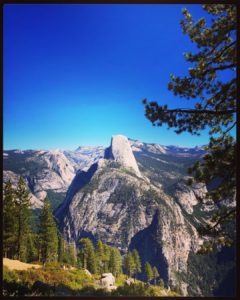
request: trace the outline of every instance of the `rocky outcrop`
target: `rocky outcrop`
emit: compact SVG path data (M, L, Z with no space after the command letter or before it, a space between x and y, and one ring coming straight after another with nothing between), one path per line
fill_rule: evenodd
M112 159L119 163L124 167L133 171L138 177L142 177L137 164L136 160L134 156L127 137L126 137L122 135L116 135L112 137L110 149L109 147L105 153L105 158L110 159Z
M118 288L115 285L115 278L112 273L103 273L101 276L100 281L100 285L106 289L108 290L112 290Z

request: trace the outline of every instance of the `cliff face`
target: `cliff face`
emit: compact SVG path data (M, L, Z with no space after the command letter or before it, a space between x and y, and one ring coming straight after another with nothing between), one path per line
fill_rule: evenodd
M165 282L171 285L175 285L176 280L175 276L176 272L187 272L188 252L197 250L199 242L197 232L193 226L183 215L181 206L156 185L150 183L147 178L138 176L138 169L132 167L132 163L126 163L127 159L126 155L131 149L121 137L122 143L118 144L117 150L112 146L116 145L113 136L112 145L108 151L113 154L107 159L102 159L85 173L79 172L73 181L67 193L64 203L55 214L60 220L61 227L66 239L78 243L79 239L87 236L95 240L100 239L109 244L117 247L124 253L129 248L137 248L141 255L142 262L149 261L155 264L164 275ZM183 293L186 293L186 286L183 281ZM132 151L130 157L132 162ZM128 147L127 151L124 147Z
M105 157L109 159L113 159L114 161L119 162L122 166L132 170L138 177L142 177L140 172L135 158L132 151L128 138L122 135L116 135L112 137L111 144L110 148L108 148L108 153Z
M3 165L4 169L3 174L3 179L4 183L9 180L16 186L21 175L24 179L30 191L32 207L35 208L41 208L43 204L43 201L47 194L51 201L51 197L55 199L62 199L69 187L78 170L86 170L95 162L104 155L104 147L80 147L75 151L71 151L51 150L47 151L43 150L29 150L23 151L15 150L5 151L4 154Z

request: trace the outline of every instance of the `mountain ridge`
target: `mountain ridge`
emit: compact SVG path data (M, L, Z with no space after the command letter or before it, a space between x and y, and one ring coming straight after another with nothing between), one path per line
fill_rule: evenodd
M86 171L90 168L92 164L96 163L99 159L104 158L107 147L99 146L79 146L75 151L55 149L56 150L20 150L16 149L3 151L3 169L4 174L3 178L5 183L8 179L12 179L15 185L20 176L23 176L28 186L31 193L31 202L34 208L42 208L43 199L49 194L48 191L53 192L56 196L65 194L70 184L78 170ZM142 152L158 154L166 154L177 156L186 156L186 152L181 152L181 147L166 151L167 146L162 146L158 144L150 144L128 138L128 140L134 154ZM187 154L191 157L198 157L200 152L194 152L194 148L189 148ZM138 175L140 174L140 170L134 165ZM179 149L177 155L175 149ZM203 149L201 153L205 153Z

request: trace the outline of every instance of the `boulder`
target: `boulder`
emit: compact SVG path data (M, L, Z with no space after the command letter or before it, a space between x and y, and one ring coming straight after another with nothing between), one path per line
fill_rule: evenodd
M103 273L100 280L100 285L101 285L106 288L108 289L112 289L113 286L115 286L115 278L112 273Z
M126 281L125 279L125 283L130 286L131 285L135 284L134 283L134 279L130 278L129 277Z

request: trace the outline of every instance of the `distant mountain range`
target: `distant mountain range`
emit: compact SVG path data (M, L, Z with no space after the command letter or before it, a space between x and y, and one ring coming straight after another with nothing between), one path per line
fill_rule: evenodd
M117 247L124 254L127 250L136 248L140 254L142 265L147 261L156 266L166 285L180 289L183 295L198 296L233 295L233 287L229 290L223 287L221 283L232 278L234 271L234 253L224 248L208 255L200 256L196 253L203 241L197 231L198 224L205 224L208 220L210 215L218 207L211 201L200 204L197 199L199 195L204 195L207 191L207 187L202 184L196 184L190 188L185 182L189 177L187 170L195 161L201 159L206 152L203 147L185 148L174 146L164 146L157 144L150 144L130 139L121 135L112 136L110 147L80 147L73 151L46 151L28 150L24 151L14 150L4 151L4 183L9 179L16 185L19 176L23 176L30 190L33 209L40 209L46 194L50 198L61 230L66 240L77 243L81 237L90 237L95 243L99 238L104 242Z
M54 207L59 204L78 170L86 171L90 166L101 158L103 158L106 147L99 146L95 147L80 146L75 151L61 150L8 150L3 152L3 158L4 182L6 182L9 178L15 185L18 180L19 176L23 176L28 184L31 194L33 207L40 208L43 200L47 194L51 198L55 199L59 198L60 200L54 201ZM135 140L129 139L130 144L137 161L147 155L152 158L154 163L156 162L158 158L153 156L160 156L165 155L165 160L168 160L168 156L196 158L204 154L204 150L203 147L188 148L173 146L162 146L158 144L148 144Z

